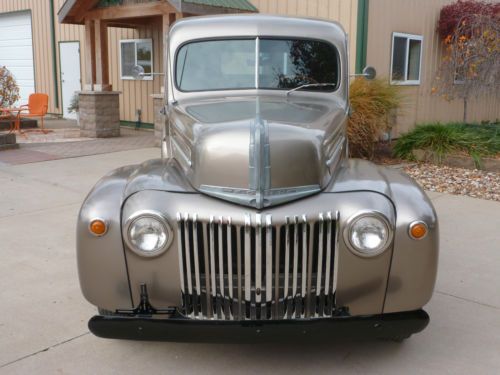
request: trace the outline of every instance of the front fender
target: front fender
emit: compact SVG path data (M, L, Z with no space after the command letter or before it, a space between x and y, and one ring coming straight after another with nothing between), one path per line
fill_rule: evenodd
M132 302L131 298L121 232L121 208L124 190L130 175L135 170L137 166L127 166L113 171L98 182L86 198L79 213L77 225L77 238L76 242L78 269L80 284L83 295L91 303L102 308L112 310L117 306L132 307ZM104 220L107 224L108 230L104 236L96 237L89 230L89 224L91 220L97 218Z
M340 171L336 181L327 189L332 192L363 191L375 191L388 197L394 205L396 214L396 229L385 303L383 312L387 313L419 309L429 301L432 295L437 275L439 241L438 220L434 207L425 193L415 181L402 172L395 169L378 166L363 160L351 159L346 166ZM409 225L416 220L421 220L428 224L429 230L428 235L420 240L412 240L408 234Z
M115 310L117 305L123 308L133 307L129 284L128 274L121 230L121 216L122 206L127 197L138 191L147 190L164 190L189 193L194 191L169 160L153 159L138 165L132 165L116 169L98 181L85 200L79 213L77 224L77 238L76 242L78 269L80 284L83 295L91 303L104 309ZM97 218L104 220L107 224L108 229L106 235L99 237L94 236L89 230L90 221Z

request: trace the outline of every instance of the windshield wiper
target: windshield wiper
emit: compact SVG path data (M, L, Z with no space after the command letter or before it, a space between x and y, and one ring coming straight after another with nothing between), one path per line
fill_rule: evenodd
M334 87L338 84L334 83L313 83L309 84L304 84L294 88L286 92L286 96L288 97L292 92L305 88L310 87L319 87L334 86Z

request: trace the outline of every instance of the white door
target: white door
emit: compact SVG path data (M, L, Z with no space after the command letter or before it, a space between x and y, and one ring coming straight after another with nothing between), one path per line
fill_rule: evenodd
M35 92L34 68L33 57L31 14L29 11L0 14L0 66L6 66L15 78L20 90L20 99L18 103L27 104L29 95Z
M62 93L63 118L76 119L76 112L69 113L68 108L70 105L75 92L81 91L80 60L80 55L79 42L62 42L59 44L60 48L61 79Z

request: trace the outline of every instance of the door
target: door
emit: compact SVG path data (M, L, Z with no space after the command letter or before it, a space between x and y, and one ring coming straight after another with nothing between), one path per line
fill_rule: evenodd
M60 51L60 55L62 98L63 118L76 119L76 112L69 113L68 109L76 92L81 91L80 60L80 53L79 42L60 42L59 47Z
M0 14L0 66L5 66L13 75L20 90L20 99L18 104L27 104L29 95L35 92L34 68L32 38L31 14L28 10L21 12L17 12L4 14Z

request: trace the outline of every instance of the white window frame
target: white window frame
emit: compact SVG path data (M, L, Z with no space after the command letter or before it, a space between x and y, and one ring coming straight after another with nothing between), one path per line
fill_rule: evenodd
M137 80L132 76L124 76L122 70L122 44L126 43L130 43L135 42L135 65L137 65L137 43L150 42L151 44L151 69L153 73L154 60L153 47L153 41L150 37L146 39L126 39L120 40L119 60L120 68L120 78L123 80ZM146 75L141 79L149 81L153 80L153 75Z
M393 32L392 35L391 56L390 63L390 85L420 85L421 81L422 71L422 58L424 50L423 47L423 36L421 35L410 34L397 32ZM406 38L406 45L405 68L404 74L405 80L398 81L392 79L393 75L393 71L394 45L394 41L395 37L399 37ZM419 80L407 80L408 70L409 44L411 40L420 41L420 47L419 70Z

